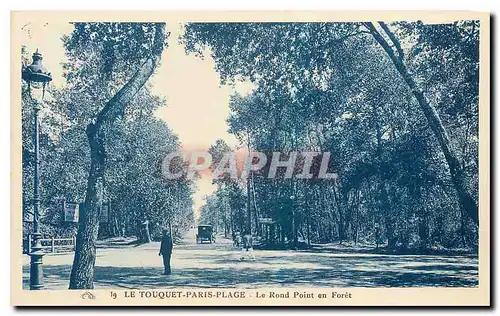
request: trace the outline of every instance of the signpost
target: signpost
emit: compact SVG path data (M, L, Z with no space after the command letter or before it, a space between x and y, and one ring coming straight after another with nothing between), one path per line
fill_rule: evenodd
M84 205L82 203L70 202L66 202L64 199L62 205L64 217L64 222L74 223L78 223L80 210L83 210ZM110 209L110 202L105 202L102 206L99 216L99 222L103 223L107 223L109 221Z
M260 218L258 219L259 223L264 224L265 224L269 225L274 223L275 222L271 219L273 218Z
M77 223L79 219L79 213L80 207L78 203L73 202L69 202L63 201L63 203L64 221L67 222Z

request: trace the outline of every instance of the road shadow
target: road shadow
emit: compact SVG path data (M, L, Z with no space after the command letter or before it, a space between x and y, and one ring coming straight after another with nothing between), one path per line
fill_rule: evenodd
M252 269L252 262L243 262L241 266L208 268L187 268L177 269L173 266L173 275L169 276L162 275L162 267L123 267L95 266L95 288L117 288L136 289L159 288L235 288L278 287L422 287L474 287L478 285L477 276L477 270L470 266L458 265L433 265L381 270L366 264L356 264L354 257L347 260L339 260L332 266L323 265L317 269L283 267L270 269ZM47 288L68 288L71 265L44 266L44 271ZM28 280L24 280L26 289Z

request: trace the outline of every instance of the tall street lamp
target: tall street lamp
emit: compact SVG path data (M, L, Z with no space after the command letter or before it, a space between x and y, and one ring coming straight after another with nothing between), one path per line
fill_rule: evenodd
M33 102L34 120L34 144L35 156L34 179L34 190L33 194L34 212L34 230L32 234L32 245L30 253L30 290L38 290L43 288L43 279L42 258L44 254L41 243L41 236L39 226L40 206L39 183L39 168L40 164L39 153L39 122L38 113L43 102L46 86L52 79L51 73L44 68L42 64L42 56L37 50L33 55L33 60L32 64L22 69L22 78L27 82L29 94Z

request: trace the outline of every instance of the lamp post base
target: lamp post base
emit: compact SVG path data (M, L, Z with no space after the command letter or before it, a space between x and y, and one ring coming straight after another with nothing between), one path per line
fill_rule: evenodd
M42 249L40 240L41 234L32 234L33 242L33 246L30 253L28 254L30 257L30 290L39 290L43 288L43 261L42 259L45 254Z

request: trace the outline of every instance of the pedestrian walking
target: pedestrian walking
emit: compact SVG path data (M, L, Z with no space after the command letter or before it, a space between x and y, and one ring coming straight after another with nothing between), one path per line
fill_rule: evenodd
M171 268L170 261L173 248L173 242L169 232L167 230L163 230L163 235L160 248L159 255L159 256L163 256L164 272L165 275L170 275L171 273Z
M235 232L234 234L233 232L233 246L236 248L241 248L242 244L242 238L239 232Z
M242 260L248 257L255 259L255 256L253 250L253 238L251 234L247 231L244 235L242 241L243 245L242 249L242 253L241 260Z

